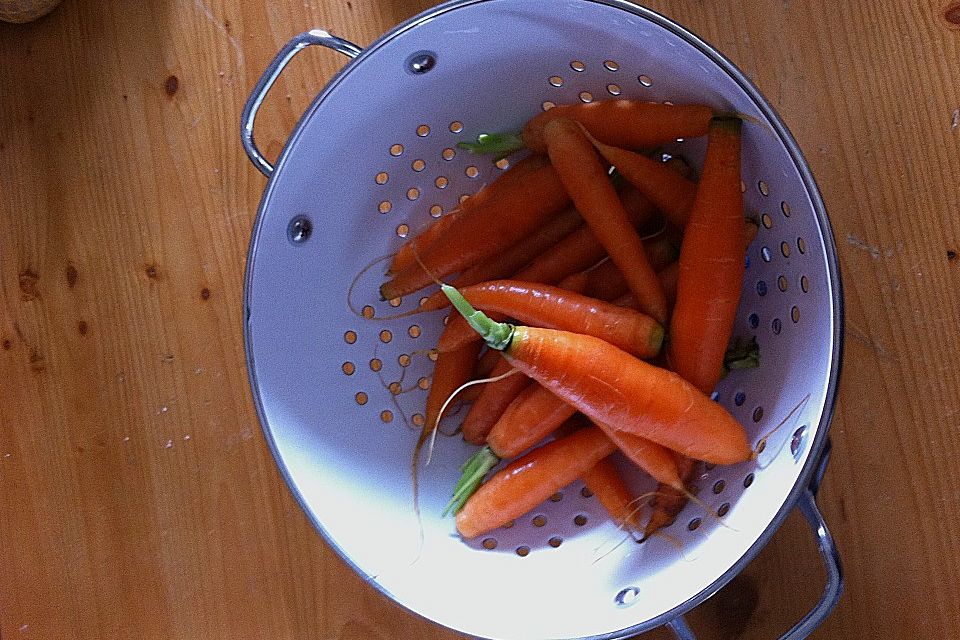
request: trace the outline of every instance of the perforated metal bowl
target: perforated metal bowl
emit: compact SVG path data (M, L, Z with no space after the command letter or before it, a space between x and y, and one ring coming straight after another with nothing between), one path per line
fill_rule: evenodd
M615 0L463 0L439 6L393 29L364 50L318 29L299 35L281 50L256 86L244 110L242 137L252 162L269 178L251 241L245 293L245 330L250 379L264 431L291 489L326 540L372 585L420 615L472 635L494 638L616 638L668 623L680 638L693 637L680 615L718 590L760 550L795 505L811 523L827 568L828 584L820 603L784 637L805 637L833 607L841 590L839 560L813 498L827 460L827 431L836 389L841 343L841 297L835 250L824 207L803 157L782 122L746 77L714 49L681 27L648 9ZM461 464L474 450L457 438L441 438L421 483L422 543L414 510L409 464L433 365L428 354L441 329L443 313L384 321L379 317L415 307L418 297L379 303L376 293L383 271L374 268L360 278L352 296L365 318L348 309L347 293L354 276L502 171L491 160L457 151L455 143L483 132L515 130L530 116L552 105L616 97L703 103L746 114L743 173L746 208L761 220L760 234L750 248L736 330L739 337L757 336L763 366L729 375L717 388L717 398L745 425L754 443L799 405L801 409L771 438L758 461L707 470L698 481L701 498L724 519L722 524L691 503L667 531L680 545L663 538L614 546L623 538L598 505L577 483L514 524L475 541L458 538L452 520L439 517ZM260 153L253 140L254 115L271 85L297 51L313 43L333 48L353 58L318 95L295 129L274 168ZM702 160L704 140L678 142L674 149L698 165ZM654 487L637 473L632 479L638 493Z

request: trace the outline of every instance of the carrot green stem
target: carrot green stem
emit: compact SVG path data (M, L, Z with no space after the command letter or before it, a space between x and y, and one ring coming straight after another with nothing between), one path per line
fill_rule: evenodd
M468 499L480 487L483 479L489 471L499 463L500 459L487 447L483 447L467 460L461 467L461 475L455 486L452 497L446 506L442 514L443 516L460 511Z
M499 159L507 156L525 147L525 145L520 135L516 133L500 133L490 134L484 133L478 135L475 142L461 142L457 144L458 148L462 149L474 154L489 154L494 156Z
M489 347L502 351L508 347L512 339L514 331L514 326L506 323L496 322L480 311L476 310L456 288L447 284L442 284L441 289L456 309L467 321L474 330L482 337Z

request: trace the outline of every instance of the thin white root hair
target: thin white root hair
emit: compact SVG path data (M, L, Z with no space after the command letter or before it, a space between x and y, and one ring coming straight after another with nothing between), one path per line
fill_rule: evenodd
M469 381L463 384L451 393L444 402L439 412L433 427L427 453L425 464L429 465L431 461L437 432L439 429L439 423L450 404L457 394L467 388L475 385L496 382L504 379L519 372L516 368L511 370L501 375L489 378L485 378Z

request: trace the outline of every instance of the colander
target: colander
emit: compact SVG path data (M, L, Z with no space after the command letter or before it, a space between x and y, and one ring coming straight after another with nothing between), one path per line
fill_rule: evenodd
M805 638L838 601L842 585L838 553L813 499L830 451L827 438L840 364L842 311L836 251L822 201L803 156L781 120L741 71L695 35L651 10L616 0L460 0L438 6L396 27L364 49L319 29L300 34L282 48L252 91L243 113L242 139L253 164L269 178L252 235L245 285L245 335L250 381L262 426L280 468L297 499L329 544L374 587L416 613L466 634L496 639L619 638L667 624L679 639L694 637L681 615L716 592L755 556L795 506L813 527L828 583L818 604L784 638ZM484 132L516 131L528 117L555 104L613 98L702 103L745 114L743 178L746 208L760 220L760 232L750 248L735 333L758 339L762 365L733 373L721 382L714 396L745 426L754 443L788 417L755 462L704 469L696 482L703 505L689 503L665 534L637 545L614 526L582 484L572 485L514 524L472 541L457 537L452 519L440 517L462 462L475 450L457 437L439 438L430 465L422 471L419 499L422 529L414 510L409 458L420 427L433 364L430 351L442 328L444 312L380 320L415 307L421 294L381 303L376 293L384 268L365 269L495 177L505 165L458 150L456 143ZM307 109L274 166L259 152L253 137L255 113L278 75L297 52L312 44L332 48L351 58ZM706 143L701 139L678 142L666 149L700 165ZM637 494L655 487L636 473L630 477ZM449 417L444 429L454 428L463 413Z

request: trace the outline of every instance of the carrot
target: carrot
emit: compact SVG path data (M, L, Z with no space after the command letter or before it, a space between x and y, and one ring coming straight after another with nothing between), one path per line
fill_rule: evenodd
M515 163L492 182L470 197L456 209L436 221L402 246L394 256L387 271L388 276L394 274L416 262L415 254L419 254L421 258L429 252L430 246L447 228L451 226L464 210L484 204L506 192L508 195L517 182L533 170L543 167L546 163L546 158L541 155L531 155Z
M414 292L434 282L434 278L443 278L509 247L525 237L568 204L569 199L554 169L549 165L531 171L521 180L512 185L509 193L504 192L487 203L464 210L456 225L451 225L435 240L429 253L421 258L420 262L408 265L380 287L380 294L383 299L391 299Z
M453 280L452 285L459 288L486 281L511 276L538 256L552 247L564 238L583 226L582 219L576 209L570 208L558 214L540 229L503 252L484 261L471 266ZM449 302L442 292L438 291L430 295L419 307L419 311L432 311L447 307Z
M663 337L662 327L652 318L635 310L618 306L554 287L511 280L500 280L466 287L461 292L480 308L503 314L537 326L573 331L599 337L641 358L653 357L659 352ZM460 316L453 316L436 347L440 352L459 348L477 338L476 332Z
M455 526L463 537L472 538L488 532L530 511L558 490L572 482L614 451L616 446L596 427L581 430L546 444L511 463L488 480L462 506L456 492L451 506L458 507Z
M752 451L743 428L727 411L675 373L651 365L596 337L562 331L495 322L477 310L455 289L445 285L444 290L460 313L469 319L470 323L491 348L502 350L513 366L538 382L596 422L643 437L688 456L718 464L728 464L752 459Z
M442 406L449 396L464 383L468 381L473 370L482 344L478 343L470 343L459 349L438 354L432 377L431 384L426 403L425 421L418 445L418 449L422 447L422 443L431 435L436 427Z
M465 441L479 445L484 443L490 430L513 400L530 382L528 378L521 374L515 374L501 380L483 385L479 395L471 407L462 424L462 431ZM507 373L513 368L511 364L501 357L491 372L490 377L497 377ZM491 353L500 354L496 351L491 349Z
M597 424L624 454L633 462L660 483L675 488L682 488L684 485L679 475L674 455L670 450L649 440L624 431L619 431L602 424Z
M656 494L649 503L652 510L651 515L644 529L643 539L650 537L654 532L673 523L676 517L687 503L688 497L687 491L661 483L658 487ZM684 487L688 486L693 476L695 469L695 462L689 458L682 456L677 456L676 463L678 476Z
M639 529L639 525L633 495L611 458L606 457L582 474L586 487L592 492L616 524L632 529Z
M457 217L462 214L462 209L455 209L435 221L399 248L392 259L385 274L391 276L412 264L416 262L416 255L426 255L431 245L451 226L456 222Z
M461 390L456 396L457 401L462 404L470 404L476 401L482 390L482 385L472 385Z
M607 162L611 163L626 180L642 193L666 216L670 223L680 228L685 228L697 189L697 184L665 163L649 158L644 155L591 140L593 144Z
M596 299L608 301L621 297L628 291L628 285L622 273L611 260L604 259L587 269L567 276L556 285L560 288L569 290L575 286L577 291ZM662 234L644 241L644 247L648 254L652 268L659 273L663 269L675 261L679 253L679 249L668 236Z
M704 393L709 393L716 385L721 375L724 354L730 340L739 299L745 265L744 219L742 193L740 189L740 120L735 118L716 118L711 121L708 147L696 198L681 246L676 304L671 321L671 341L668 356L671 368Z
M502 361L502 356L498 351L488 349L481 355L477 361L473 372L472 377L476 379L488 377L491 373L498 363Z
M524 127L522 137L526 147L537 153L543 153L548 146L546 128L549 123L561 119L569 119L580 123L592 136L605 143L627 148L649 148L674 141L678 138L690 138L705 135L713 111L705 105L672 105L619 99L585 104L559 105L532 118Z
M711 392L724 372L724 363L738 304L744 268L746 247L756 230L751 223L744 226L742 194L740 187L740 120L735 118L714 118L710 124L707 152L696 194L685 230L678 267L676 302L671 322L672 340L667 358L671 368L704 393ZM671 522L686 503L686 494L673 488L661 487L665 495L650 502L653 510L645 530L645 537ZM677 463L684 483L693 474L693 460L680 456Z
M556 396L552 391L539 384L532 384L523 390L505 410L487 436L487 447L499 458L512 458L542 440L574 415L576 409ZM597 423L623 452L638 466L659 481L678 487L682 487L677 477L676 464L669 450L644 438L613 429L601 423Z
M508 405L487 436L487 446L499 458L512 458L542 440L575 414L576 409L555 396L550 390L538 384L530 384Z
M669 304L671 308L675 305L676 297L676 290L679 273L679 262L674 262L658 272L658 278L663 288Z
M667 297L669 306L672 308L675 305L677 284L679 276L679 262L673 262L659 270L657 275ZM745 245L748 246L756 236L758 231L757 225L751 221L747 221L744 226L744 237ZM584 290L589 294L604 300L603 296L598 294L596 290L597 286L592 279L588 279Z
M667 322L666 300L644 251L642 241L631 225L614 189L606 178L606 169L578 124L560 117L547 123L543 132L551 162L578 210L624 275L641 305L641 309L660 322Z
M413 451L411 465L414 495L418 495L418 465L422 449L434 434L437 429L442 408L448 397L467 380L475 365L477 356L482 345L478 343L472 343L457 351L438 354L433 374L431 385L426 404L425 421Z
M513 279L550 284L558 282L565 277L594 265L606 255L604 247L591 228L585 225L564 238L539 256L525 268L514 275ZM635 227L643 225L652 218L654 210L650 202L633 188L628 186L620 189L619 193L630 221Z

